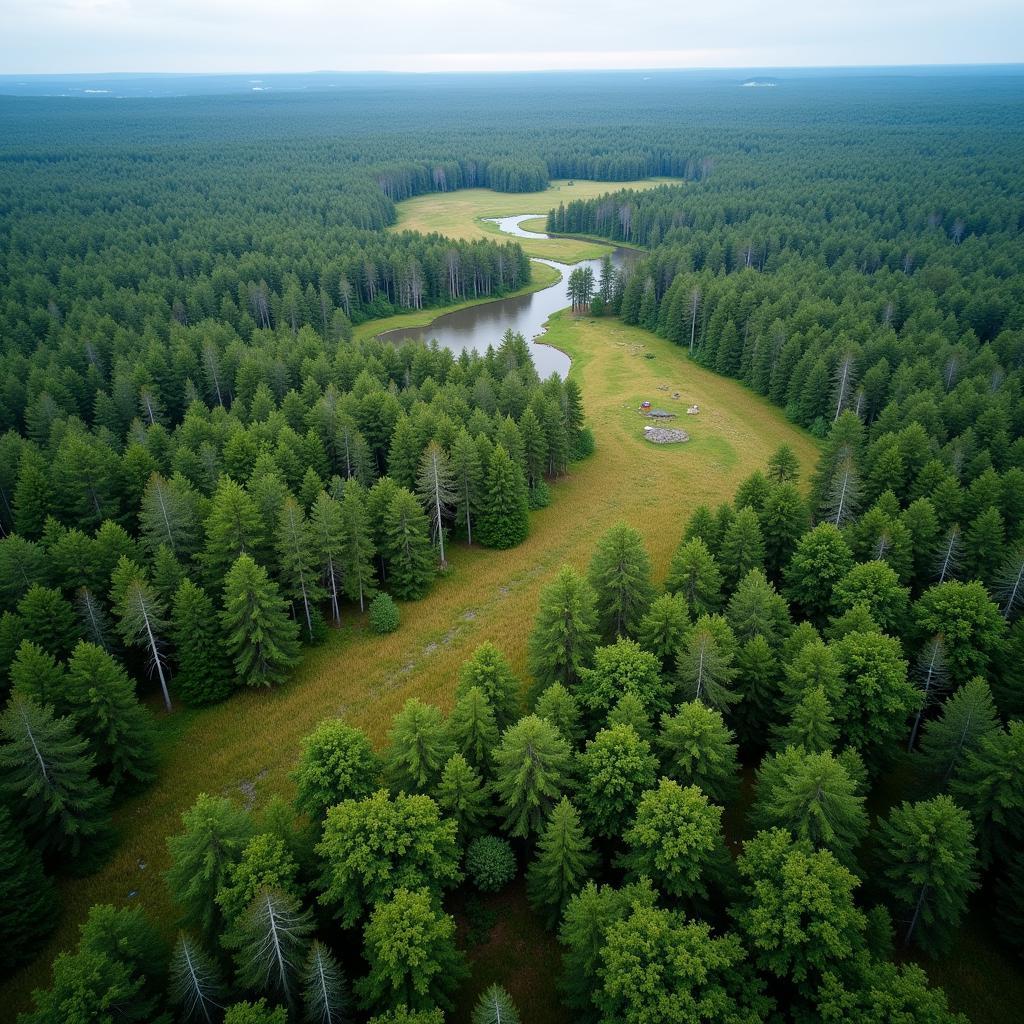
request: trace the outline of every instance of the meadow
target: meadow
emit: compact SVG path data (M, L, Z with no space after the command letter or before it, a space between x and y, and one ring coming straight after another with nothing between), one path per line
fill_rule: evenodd
M464 189L453 193L431 193L415 197L398 205L396 222L390 230L409 230L425 233L438 232L454 238L472 240L501 234L497 225L483 219L533 213L546 216L548 210L564 202L595 198L610 191L625 188L644 190L663 184L678 184L672 178L651 178L622 184L584 180L553 180L546 190L535 192L500 194L485 188ZM612 250L608 244L599 240L563 237L546 239L516 238L527 255L571 263L600 257ZM526 230L544 232L544 219L540 217L524 223Z

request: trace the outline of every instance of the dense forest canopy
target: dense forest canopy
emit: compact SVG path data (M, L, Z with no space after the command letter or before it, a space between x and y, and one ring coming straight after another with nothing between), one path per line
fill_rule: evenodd
M777 73L775 89L741 89L742 76L694 73L351 79L320 90L113 99L0 98L0 913L9 970L31 961L54 928L59 901L53 878L95 870L115 843L110 809L161 771L153 708L223 702L239 687L284 686L302 650L351 617L381 635L402 627L399 603L426 597L452 542L511 549L528 537L531 511L559 498L551 484L595 447L577 378L539 380L523 337L481 338L479 354L381 342L360 326L398 312L504 295L530 283L530 264L516 243L388 231L404 198L471 187L534 192L563 177L608 181L605 196L550 204L549 231L601 237L643 250L623 271L573 272L572 312L642 326L771 400L823 443L811 481L784 447L728 501L679 519L680 543L661 582L633 525L619 524L544 585L529 642L528 679L518 678L494 636L461 667L450 714L414 698L397 714L383 752L342 719L326 718L296 753L293 797L250 812L222 796L200 795L168 842L167 884L182 917L155 932L139 908L95 907L36 995L25 1024L120 1020L343 1021L442 1023L467 972L452 913L472 932L476 894L502 891L523 867L526 900L563 948L561 999L573 1019L604 1024L839 1020L936 1024L961 1020L915 963L953 950L971 907L984 918L985 939L1020 953L1024 902L1024 96L1017 72L977 73ZM510 993L495 985L480 994L473 1021L518 1019ZM679 180L641 193L613 184L649 175ZM182 926L172 952L158 932Z

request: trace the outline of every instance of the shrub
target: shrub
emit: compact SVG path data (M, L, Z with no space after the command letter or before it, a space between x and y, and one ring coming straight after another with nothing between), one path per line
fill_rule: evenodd
M510 882L515 876L517 871L516 859L509 843L497 836L487 835L474 840L470 845L466 855L466 871L478 889L484 892L497 892Z
M400 616L398 608L393 599L387 593L381 593L376 596L369 607L369 620L371 628L374 632L381 635L393 632L400 626Z

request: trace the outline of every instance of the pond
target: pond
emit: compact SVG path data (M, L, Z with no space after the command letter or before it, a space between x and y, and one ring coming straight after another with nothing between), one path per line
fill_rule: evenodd
M509 298L504 298L443 314L426 327L402 328L381 333L380 338L394 342L434 340L457 355L465 349L485 351L489 344L497 345L506 330L522 334L531 344L531 354L542 380L553 372L564 378L570 368L570 359L564 352L538 342L543 335L545 323L552 314L569 306L568 277L574 266L591 266L597 280L600 276L601 260L588 260L572 266L547 259L534 259L559 271L561 279L543 290ZM518 237L546 239L549 235L525 230L519 225L523 221L545 215L539 213L491 219L504 232ZM635 250L617 248L612 251L612 263L618 269L638 256Z

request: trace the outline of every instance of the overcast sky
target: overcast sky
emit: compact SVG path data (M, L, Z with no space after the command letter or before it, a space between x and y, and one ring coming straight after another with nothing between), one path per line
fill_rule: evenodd
M1013 62L1024 60L1024 2L1013 0L609 0L373 0L0 0L0 73L144 71L245 72L336 70L476 71L587 68L716 67Z

